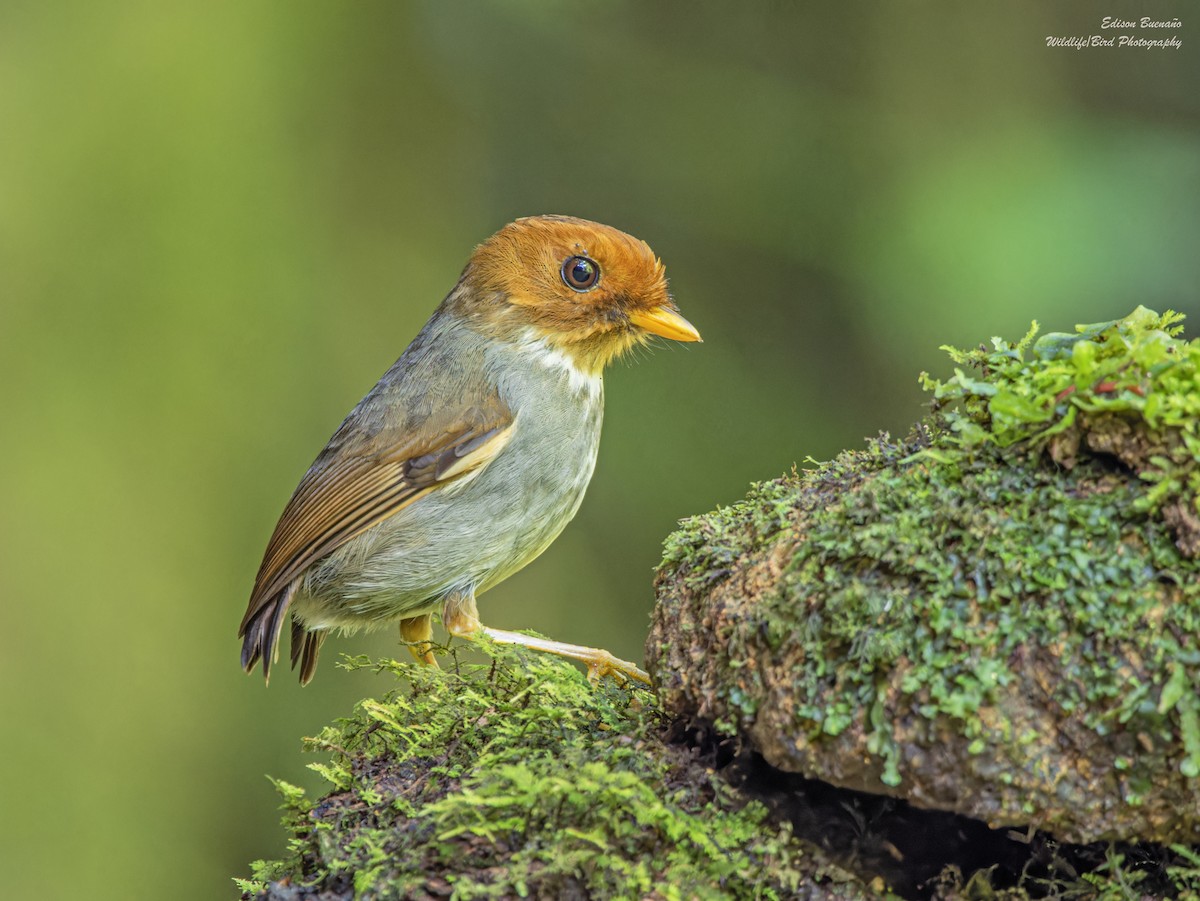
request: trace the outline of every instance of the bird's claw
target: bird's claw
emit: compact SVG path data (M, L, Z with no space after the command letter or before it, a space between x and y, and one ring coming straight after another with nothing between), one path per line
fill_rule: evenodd
M639 681L648 686L651 682L648 674L633 663L617 658L607 651L599 651L587 661L587 677L590 684L597 685L601 679L607 676L614 679L618 685L623 686L631 679Z

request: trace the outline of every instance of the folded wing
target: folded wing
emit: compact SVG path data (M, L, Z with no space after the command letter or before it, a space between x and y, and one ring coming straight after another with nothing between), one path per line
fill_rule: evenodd
M261 658L266 678L274 661L283 620L305 571L324 556L433 491L484 467L502 451L512 436L514 417L497 397L490 402L442 424L429 423L393 442L381 442L379 437L339 433L304 477L285 509L267 547L239 633L244 640L241 659L243 668L249 673ZM301 683L311 678L323 636L293 626L293 665L302 658Z

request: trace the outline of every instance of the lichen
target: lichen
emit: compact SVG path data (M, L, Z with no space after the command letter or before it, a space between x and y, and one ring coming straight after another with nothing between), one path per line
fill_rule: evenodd
M884 437L864 449L754 488L740 504L685 521L666 544L648 662L662 682L667 708L758 741L770 761L840 785L896 794L1000 823L1034 822L1091 841L1140 823L1154 839L1191 836L1200 816L1189 780L1200 773L1200 703L1193 689L1200 677L1200 565L1195 554L1200 458L1200 342L1179 339L1178 316L1139 309L1123 320L1079 328L1076 334L993 342L992 350L950 351L957 368L950 380L923 379L936 411L903 442Z
M605 684L594 688L568 663L495 646L491 665L456 665L443 670L384 661L374 666L409 681L379 698L361 701L352 714L305 743L330 759L311 766L331 784L331 794L312 803L284 784L291 853L286 861L255 864L252 880L239 881L248 899L341 898L694 898L875 897L866 888L794 838L787 827L770 823L763 805L746 801L681 750L667 748L659 738L661 718L652 693Z

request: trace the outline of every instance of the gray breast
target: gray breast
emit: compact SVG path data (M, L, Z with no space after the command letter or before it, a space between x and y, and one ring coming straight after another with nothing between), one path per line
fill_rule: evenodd
M479 582L480 591L495 584L538 556L553 540L577 512L595 467L603 413L603 386L599 376L585 380L561 356L533 354L523 357L525 365L507 367L507 376L500 380L502 396L518 412L516 435L504 453L479 477L480 489L489 491L495 523L503 525L508 544L502 558Z
M485 364L504 401L515 414L514 436L505 449L478 474L423 498L329 556L307 576L293 608L309 626L362 626L364 617L379 624L437 609L447 592L473 587L478 593L500 582L543 552L577 512L594 469L602 421L602 380L582 377L565 358L538 346L493 345L487 347Z

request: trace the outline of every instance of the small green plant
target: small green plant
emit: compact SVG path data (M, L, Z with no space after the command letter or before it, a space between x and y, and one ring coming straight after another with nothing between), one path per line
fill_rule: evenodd
M1002 448L1021 443L1035 450L1046 450L1057 463L1073 468L1082 446L1094 453L1112 455L1137 473L1151 488L1133 500L1138 512L1163 510L1176 531L1181 550L1194 558L1200 551L1200 341L1180 341L1182 315L1169 310L1161 315L1140 306L1124 319L1078 326L1075 334L1051 333L1034 342L1038 323L1015 345L995 337L992 349L961 350L944 347L958 367L952 377L942 382L922 374L923 386L934 395L937 407L950 406L943 415L950 432L941 443L968 450L990 443ZM960 367L970 365L979 375L969 375Z

